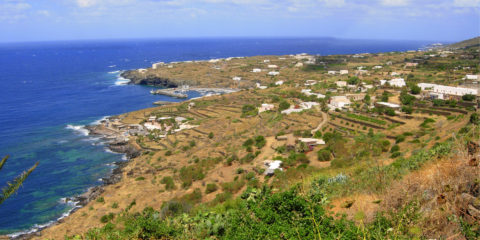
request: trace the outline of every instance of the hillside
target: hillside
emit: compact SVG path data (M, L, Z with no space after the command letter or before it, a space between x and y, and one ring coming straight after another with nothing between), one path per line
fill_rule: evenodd
M452 44L446 46L446 48L454 49L458 49L476 47L480 47L480 37L476 37L471 39L470 39L456 43Z
M115 145L135 149L133 157L120 172L118 180L104 187L93 200L58 224L42 231L38 239L58 239L68 235L73 239L361 239L399 239L444 238L475 239L480 236L478 221L480 217L479 121L477 111L477 95L447 96L443 99L433 99L429 92L415 85L421 82L459 86L461 76L479 72L477 53L458 49L447 56L434 52L418 52L323 56L298 55L286 56L261 56L237 59L167 64L151 69L130 71L141 84L155 84L156 79L200 87L225 87L239 89L234 93L210 96L115 116L89 129L115 140ZM274 161L280 161L280 169L272 168ZM141 83L143 77L152 81Z

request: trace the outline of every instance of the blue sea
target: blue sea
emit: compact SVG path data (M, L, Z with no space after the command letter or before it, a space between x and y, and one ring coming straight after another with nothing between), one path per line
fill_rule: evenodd
M0 172L0 187L31 166L38 161L39 165L15 195L0 205L0 235L33 229L44 224L50 223L65 215L75 206L62 200L84 192L90 187L102 184L100 179L109 175L114 167L112 163L125 160L123 155L108 152L102 142L87 135L81 127L90 124L104 117L149 107L157 100L174 101L178 100L162 96L154 96L148 93L152 88L144 86L126 85L119 77L119 71L130 69L150 67L153 62L164 62L208 59L240 56L273 55L304 53L327 55L415 50L432 42L406 41L349 40L328 38L306 39L225 39L122 40L108 41L81 41L25 43L0 43L0 156L11 155L10 159Z

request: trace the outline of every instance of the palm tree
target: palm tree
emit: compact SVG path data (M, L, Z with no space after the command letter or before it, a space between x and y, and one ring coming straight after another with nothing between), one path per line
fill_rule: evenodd
M7 182L7 186L1 189L0 192L0 204L1 204L19 189L19 188L26 179L37 166L38 162L36 164L29 169L18 176L11 182ZM0 162L0 170L2 169L7 160L8 160L9 156L7 154L7 156L3 158Z

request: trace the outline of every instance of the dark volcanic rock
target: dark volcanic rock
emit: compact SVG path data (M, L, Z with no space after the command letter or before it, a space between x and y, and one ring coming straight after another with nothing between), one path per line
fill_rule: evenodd
M109 144L109 149L113 151L114 152L121 153L125 153L129 159L132 158L138 157L141 153L141 151L130 144L127 142L121 141L119 142L113 142Z
M172 80L167 78L163 78L156 76L152 75L148 75L144 76L145 75L140 74L136 71L126 71L121 74L121 77L125 78L130 80L130 84L145 85L162 87L167 88L174 88L178 87L178 83Z

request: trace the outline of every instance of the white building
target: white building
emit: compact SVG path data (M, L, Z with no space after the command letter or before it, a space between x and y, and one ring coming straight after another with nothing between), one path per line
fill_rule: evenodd
M394 79L393 79L389 81L388 81L390 85L390 86L397 87L402 87L406 86L405 80L402 78L396 78Z
M152 69L156 69L161 66L165 65L165 63L163 62L159 62L157 63L153 63L152 65Z
M318 83L317 82L316 80L306 80L305 84L303 85L308 86L312 86Z
M275 85L280 86L284 84L284 81L283 81L279 80L281 81L277 81L276 80Z
M328 74L331 75L336 75L337 73L337 71L328 71Z
M266 175L270 175L270 176L274 174L275 170L279 169L277 170L283 171L282 167L281 169L282 161L278 160L272 161L274 160L267 160L263 162L266 169L264 173Z
M301 143L302 142L310 146L323 145L325 145L325 141L321 139L311 138L300 138L298 139Z
M272 71L267 74L271 76L276 76L280 74L278 71Z
M305 65L303 63L299 62L295 64L295 67L302 67Z
M376 66L374 66L373 69L382 69L383 67L378 65Z
M449 95L456 96L461 96L469 94L476 95L478 95L478 89L471 88L457 87L441 85L434 84L428 83L419 83L418 85L423 91L427 91L439 94Z
M302 111L310 109L315 106L319 106L320 104L316 102L303 102L299 104L298 108L296 108L292 106L291 108L281 111L282 114L286 114L288 115L295 112L302 112Z
M318 98L325 98L326 96L322 94L318 93L316 93L310 92L313 90L309 89L302 89L301 92L302 93L306 95L307 96L316 96Z
M260 89L267 89L268 87L267 86L263 86L259 83L256 83L256 87Z
M401 106L397 104L386 102L377 102L376 104L384 107L396 109L400 108Z
M479 76L477 75L466 75L465 78L467 80L478 80L479 78Z
M336 81L337 88L338 87L346 87L347 86L347 82L345 81Z
M341 70L339 71L340 75L345 75L349 73L349 71L347 70Z
M278 68L278 66L276 65L269 65L266 67L273 69Z
M232 78L234 81L240 81L243 79L240 77L236 76Z
M262 61L265 63L270 63L270 60L266 59Z
M265 103L261 105L258 109L258 111L259 113L267 111L272 111L274 109L274 105L272 104L265 104Z
M255 68L251 71L254 73L258 73L262 71L262 70L258 68Z
M330 100L329 107L331 110L340 109L345 108L343 107L348 107L351 103L351 101L345 96L332 96Z

